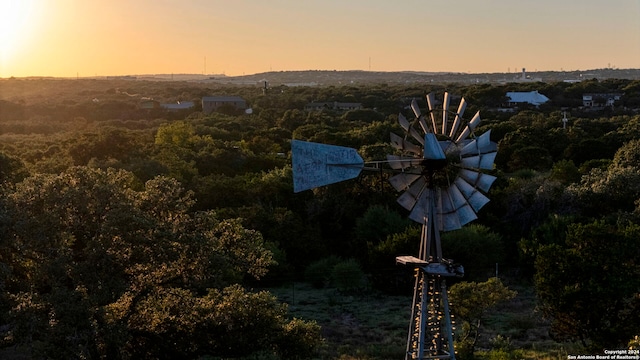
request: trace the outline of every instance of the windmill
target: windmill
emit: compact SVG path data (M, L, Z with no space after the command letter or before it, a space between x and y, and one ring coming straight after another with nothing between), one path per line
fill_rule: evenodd
M395 262L415 268L415 282L409 332L407 340L406 359L455 359L453 340L453 326L446 279L464 276L463 267L443 257L439 233L458 229L477 218L477 213L489 200L485 195L496 178L483 172L492 169L497 151L497 145L490 140L490 130L476 137L474 131L481 121L479 111L467 122L463 116L467 106L463 97L456 112L449 111L451 96L445 91L442 103L436 104L435 94L430 93L426 96L427 110L424 115L415 99L410 103L414 117L410 120L400 113L397 120L404 132L403 136L391 133L391 145L397 150L396 154L387 155L387 160L366 162L351 148L292 140L292 160L294 187L295 193L301 191L357 177L362 170L379 170L386 164L394 174L389 180L392 186L401 193L396 201L409 212L409 218L422 226L418 256L398 256Z

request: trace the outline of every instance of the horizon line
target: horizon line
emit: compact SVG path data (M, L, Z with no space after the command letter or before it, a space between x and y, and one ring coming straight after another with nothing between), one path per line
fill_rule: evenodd
M639 72L640 68L615 68L603 67L605 68L582 69L566 70L562 69L558 70L535 70L531 71L524 68L522 71L498 72L476 72L454 71L435 71L413 70L370 70L354 69L348 70L326 69L286 70L273 70L241 75L227 75L224 73L214 73L208 74L198 73L180 72L156 73L122 74L82 76L29 75L23 76L18 76L0 77L1 80L14 79L101 79L107 78L144 77L164 77L183 76L206 77L212 77L239 78L271 73L320 72L345 73L349 72L372 73L410 73L440 75L446 74L467 75L497 75L502 74L507 75L522 74L524 71L526 74L543 73L570 73L581 72L604 71L630 71L635 70Z

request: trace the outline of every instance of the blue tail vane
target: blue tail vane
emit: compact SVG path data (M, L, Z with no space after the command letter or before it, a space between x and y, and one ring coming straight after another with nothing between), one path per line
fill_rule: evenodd
M291 140L292 164L294 192L298 192L338 182L355 178L359 175L364 166L364 161L355 149L346 147L309 142L297 140Z

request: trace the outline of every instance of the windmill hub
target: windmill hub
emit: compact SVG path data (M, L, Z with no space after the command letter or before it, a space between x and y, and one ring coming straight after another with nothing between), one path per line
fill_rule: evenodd
M444 169L447 165L449 160L445 159L425 159L423 160L422 160L421 164L424 168L422 173L424 174L428 174L429 172L436 171Z

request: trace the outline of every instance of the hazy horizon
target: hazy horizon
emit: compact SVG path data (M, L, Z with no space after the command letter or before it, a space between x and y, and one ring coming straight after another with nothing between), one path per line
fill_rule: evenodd
M249 0L240 1L206 0L179 1L69 0L0 0L0 78L37 76L81 77L167 74L224 74L228 76L250 75L272 71L359 71L392 72L398 71L476 73L518 73L525 67L528 72L547 71L580 71L605 68L636 69L640 67L640 3L636 0L622 0L607 2L593 0L561 2L548 0L521 2L499 0L444 2L432 3L416 0L393 2L378 0L337 1Z

